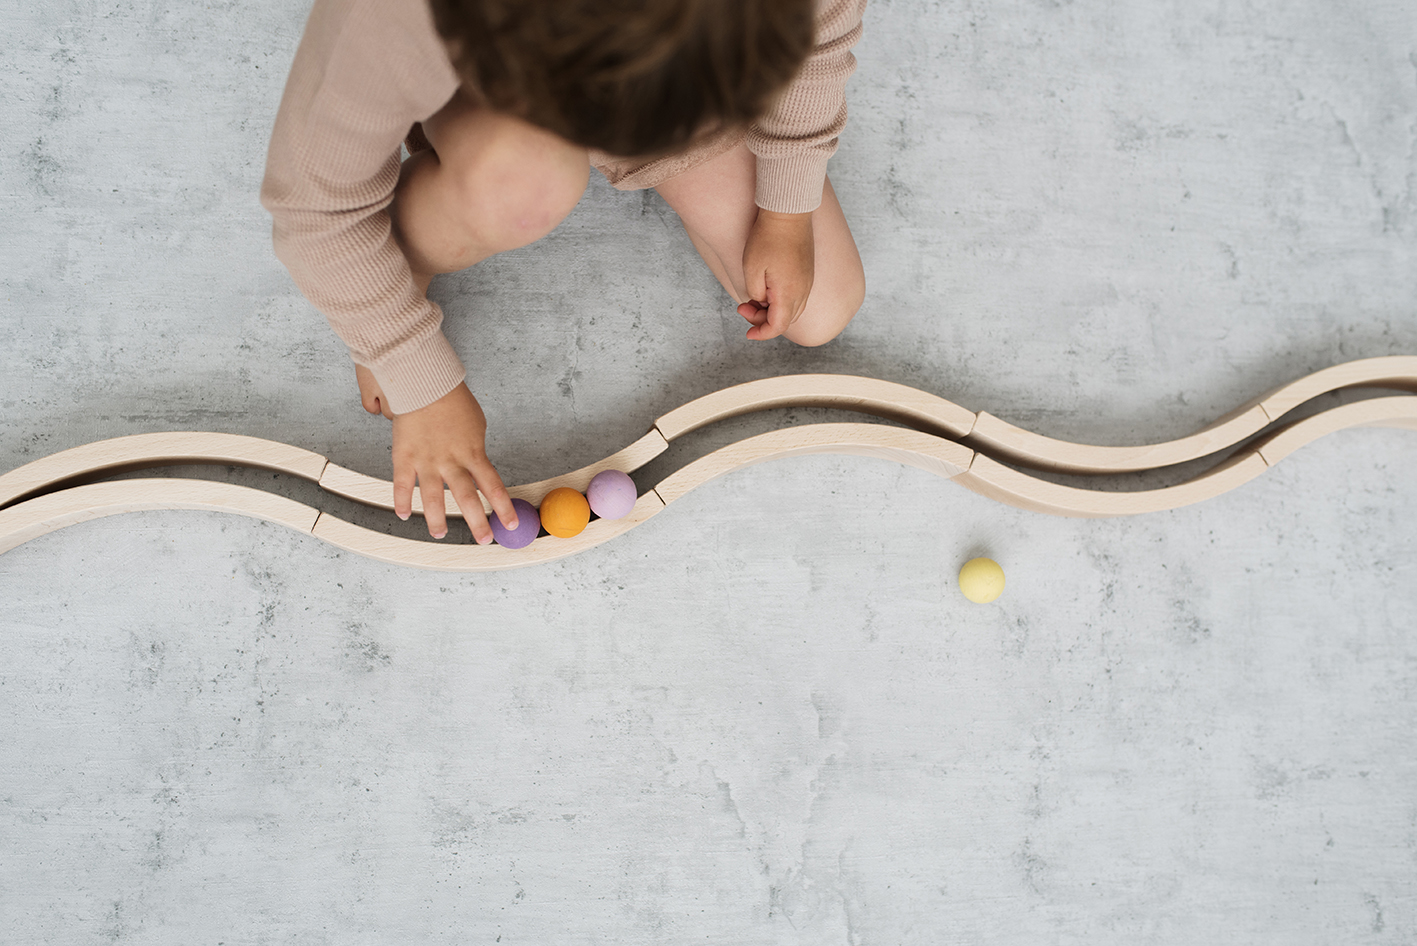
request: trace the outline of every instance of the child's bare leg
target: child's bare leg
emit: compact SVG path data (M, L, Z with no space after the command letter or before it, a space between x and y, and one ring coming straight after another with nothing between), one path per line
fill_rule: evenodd
M737 303L749 301L743 267L743 252L758 212L755 202L756 158L742 143L725 154L660 184L656 189L679 215L682 225L710 269ZM825 185L822 203L812 218L815 253L815 276L805 310L784 335L800 345L820 345L836 337L855 315L864 298L865 282L861 260L844 215L829 181Z
M572 210L586 189L589 167L587 151L522 120L475 105L460 94L422 126L434 150L421 152L404 162L391 211L396 234L420 286L424 291L433 274L462 270L496 253L526 245L549 233Z

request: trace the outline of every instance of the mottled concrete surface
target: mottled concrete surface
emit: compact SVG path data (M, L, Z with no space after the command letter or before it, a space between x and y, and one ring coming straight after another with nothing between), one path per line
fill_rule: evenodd
M554 565L479 577L385 567L265 523L189 511L113 517L47 535L0 557L0 943L999 944L1414 943L1417 923L1417 433L1364 429L1328 437L1238 491L1194 508L1126 520L1073 521L1014 511L918 471L868 459L813 457L764 465L714 482L614 544ZM753 345L662 202L593 183L578 211L548 240L435 286L494 427L489 447L511 481L537 479L601 457L642 434L656 413L731 382L807 370L845 371L908 383L1054 436L1113 444L1185 435L1275 384L1354 357L1417 353L1417 19L1406 0L1121 4L1098 1L872 2L834 181L857 232L871 287L862 315L832 346ZM7 223L1 231L0 470L105 436L189 428L247 433L300 445L366 472L387 476L387 425L360 412L344 350L274 260L257 192L267 136L306 4L75 0L7 7L0 179ZM979 550L1004 564L1010 588L994 607L964 602L952 574ZM705 445L791 419L775 415L706 434Z

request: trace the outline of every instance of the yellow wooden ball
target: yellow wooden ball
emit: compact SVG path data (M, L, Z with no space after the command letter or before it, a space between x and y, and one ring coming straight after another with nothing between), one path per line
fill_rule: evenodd
M540 508L541 524L551 535L564 538L574 537L582 532L588 524L591 511L587 500L579 491L566 487L553 490L543 498Z
M989 603L998 598L1004 590L1005 580L1003 569L991 559L981 557L970 560L961 568L958 581L961 592L971 601L977 603Z

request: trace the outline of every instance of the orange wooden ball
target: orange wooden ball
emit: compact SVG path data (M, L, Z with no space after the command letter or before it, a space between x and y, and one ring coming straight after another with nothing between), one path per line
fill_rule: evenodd
M540 508L541 524L551 535L564 538L574 537L582 532L588 524L591 510L588 501L579 491L566 487L553 490L543 498Z

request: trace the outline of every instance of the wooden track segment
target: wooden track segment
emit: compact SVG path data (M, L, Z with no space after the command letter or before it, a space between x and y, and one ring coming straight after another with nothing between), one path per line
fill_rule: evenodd
M317 510L283 497L247 487L211 481L176 478L153 478L110 481L75 487L37 497L0 511L0 553L39 536L76 523L123 513L152 510L181 509L217 511L266 520L306 533L310 532L320 514Z
M755 410L786 406L823 406L874 413L958 437L969 435L996 456L1019 464L1076 473L1128 472L1180 463L1223 449L1260 429L1259 416L1272 421L1304 401L1335 389L1365 385L1417 389L1417 356L1387 356L1340 364L1286 384L1191 436L1167 443L1130 447L1102 447L1057 441L1016 427L984 411L976 415L948 401L899 384L845 375L800 375L754 381L700 398L661 417L646 437L608 459L562 476L511 488L512 494L536 503L556 485L584 489L593 474L607 468L635 469L664 450L668 440L711 422ZM386 481L347 470L310 451L252 437L202 432L171 432L116 438L75 448L33 462L0 476L0 506L73 479L116 469L179 463L217 463L270 468L319 482L334 493L378 507L392 508L392 486ZM450 494L447 501L453 515L459 514ZM421 514L421 497L415 494L414 509Z
M1085 490L1040 480L1006 466L983 454L977 454L969 470L953 480L974 492L1018 508L1067 517L1104 518L1168 510L1196 503L1229 491L1262 474L1269 467L1257 452L1248 451L1228 460L1197 478L1177 486L1154 490L1127 492Z
M511 496L539 505L544 496L552 490L564 486L584 493L594 475L607 469L616 469L628 473L638 469L665 451L669 446L658 430L653 429L640 439L609 457L566 474L528 484L509 487ZM327 491L375 508L393 509L393 488L391 482L356 472L330 462L319 480L319 485ZM445 490L445 510L448 517L461 517L462 513L450 491ZM420 491L415 490L413 496L413 512L417 515L424 514ZM484 514L491 514L491 505L482 497Z
M1030 467L1079 474L1112 474L1157 469L1205 457L1231 446L1260 431L1271 421L1260 405L1253 405L1185 438L1151 445L1129 446L1101 446L1078 444L1042 436L1012 425L986 412L981 412L968 442L998 458Z
M465 572L497 571L554 561L588 549L626 532L660 512L665 505L652 490L640 498L629 515L617 520L599 519L591 522L581 534L573 538L541 537L525 548L515 550L498 546L410 540L371 531L325 514L321 515L311 531L313 535L342 549L385 562L434 570Z
M968 441L996 458L1030 467L1077 474L1111 474L1155 469L1187 462L1224 450L1256 433L1298 405L1330 391L1360 386L1389 387L1417 391L1417 356L1388 356L1364 359L1328 368L1284 385L1239 408L1205 428L1185 438L1151 445L1110 447L1071 443L1042 436L1015 426L987 412L980 412Z
M32 462L0 476L0 507L42 489L80 477L125 467L145 467L185 463L204 463L249 466L272 469L318 483L328 461L325 457L300 448L248 436L205 432L163 432L120 437L72 448Z
M704 483L726 473L762 462L783 457L820 453L843 454L883 458L923 469L945 478L952 478L967 470L975 452L957 443L919 431L875 424L841 424L807 425L765 433L721 448L680 469L655 486L654 490L667 505Z
M210 481L177 479L123 480L76 487L31 499L0 511L0 552L58 528L107 515L153 509L206 509L260 518L313 534L342 548L393 563L453 571L481 571L529 565L564 557L619 535L660 511L670 501L722 473L776 457L823 452L878 456L928 469L992 498L1025 509L1066 516L1117 516L1175 508L1216 496L1249 480L1292 451L1336 429L1375 426L1417 429L1417 396L1396 396L1348 404L1295 423L1194 480L1175 487L1134 493L1084 490L1041 481L955 443L920 432L869 424L813 425L768 433L724 448L680 470L641 498L631 515L619 521L598 520L576 539L543 538L522 550L397 539L357 527L287 499L250 488Z
M1258 442L1255 448L1271 467L1302 447L1332 432L1357 427L1387 427L1417 430L1417 395L1402 395L1364 400L1333 408L1286 426Z
M668 441L717 421L757 411L783 407L827 407L881 416L917 428L952 437L965 437L974 425L975 413L947 400L901 384L856 376L823 374L804 374L763 379L738 385L698 398L658 418L653 424Z
M332 491L375 506L391 507L392 484L340 468L308 450L240 435L180 431L116 438L62 452L0 475L0 526L0 552L52 530L97 517L150 509L208 509L267 519L384 561L457 571L492 570L555 560L624 533L695 487L723 473L769 459L809 453L841 453L882 457L930 470L985 495L1021 508L1065 516L1117 516L1175 508L1197 502L1239 486L1302 446L1341 428L1375 426L1417 429L1417 396L1378 397L1337 407L1281 428L1198 478L1174 487L1138 492L1084 490L1039 480L957 443L921 431L868 424L822 424L777 431L724 447L676 472L643 497L625 520L593 522L583 535L567 540L544 537L523 550L396 539L360 528L281 497L245 487L200 480L164 479L95 483L38 495L75 479L120 469L175 463L217 463L270 468L317 482ZM1050 440L904 386L848 376L808 375L752 382L697 400L663 417L645 437L609 458L571 473L509 490L536 503L554 487L565 485L584 491L594 473L609 467L632 471L666 450L669 440L709 422L755 410L781 406L823 406L874 413L959 437L970 433L1003 457L1075 472L1116 472L1165 466L1223 449L1308 399L1338 388L1368 386L1417 390L1417 357L1393 356L1335 366L1286 385L1183 440L1140 447L1096 447Z
M1384 387L1417 392L1417 356L1387 356L1356 360L1324 369L1280 387L1259 399L1258 403L1272 421L1305 402L1324 393L1351 387Z

